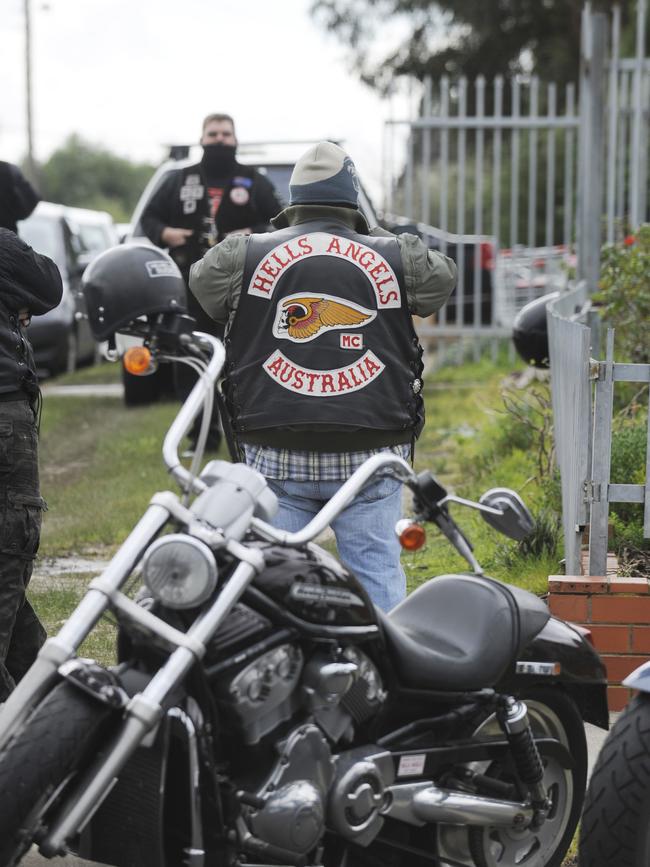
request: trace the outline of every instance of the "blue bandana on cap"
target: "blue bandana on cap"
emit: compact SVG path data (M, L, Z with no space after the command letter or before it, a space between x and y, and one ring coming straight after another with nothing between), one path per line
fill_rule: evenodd
M290 181L290 204L325 204L358 206L359 183L354 164L348 155L337 145L331 142L323 141L309 149L296 163Z

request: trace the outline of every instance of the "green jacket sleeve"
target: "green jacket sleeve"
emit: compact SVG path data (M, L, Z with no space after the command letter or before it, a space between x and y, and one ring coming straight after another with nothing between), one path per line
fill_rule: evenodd
M448 299L456 285L457 269L454 261L438 251L429 249L418 236L408 233L403 233L396 236L386 230L376 227L369 234L396 238L400 250L404 271L408 306L411 313L425 318L441 308Z
M192 265L190 273L190 289L208 315L217 322L225 324L237 309L242 284L246 249L248 237L243 235L230 235L214 247L210 249L202 259Z

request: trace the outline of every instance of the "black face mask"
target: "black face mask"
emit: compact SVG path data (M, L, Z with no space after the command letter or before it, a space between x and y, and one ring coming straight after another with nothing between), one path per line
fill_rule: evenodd
M217 176L226 176L230 170L234 167L235 163L236 146L221 143L203 145L203 155L201 161L202 166L208 175Z

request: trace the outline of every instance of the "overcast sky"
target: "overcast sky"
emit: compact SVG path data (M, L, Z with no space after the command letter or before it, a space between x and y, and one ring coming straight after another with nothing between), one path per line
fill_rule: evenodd
M240 140L341 138L376 196L381 184L381 153L383 121L392 113L405 116L407 99L380 100L349 71L346 50L308 15L310 0L41 0L32 0L34 125L36 157L43 161L72 131L130 158L161 161L164 143L197 141L203 115L220 110L234 115ZM0 159L19 161L26 152L24 31L23 0L2 0L0 67L3 95L0 104Z

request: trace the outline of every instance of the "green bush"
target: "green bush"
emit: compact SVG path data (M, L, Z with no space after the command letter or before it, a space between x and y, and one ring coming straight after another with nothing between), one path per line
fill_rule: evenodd
M646 470L647 428L645 409L618 418L614 426L612 441L610 478L612 483L631 484L645 484ZM611 505L610 516L614 532L613 541L614 550L620 555L628 548L643 550L650 550L650 539L643 538L643 504L615 503Z
M616 329L617 360L638 363L650 362L650 343L648 339L648 323L650 319L650 225L645 225L634 235L629 235L622 243L607 246L603 249L600 287L600 291L593 299L601 305L601 312L606 324Z
M544 507L537 512L533 514L533 528L529 535L515 545L503 544L497 554L497 559L506 566L512 566L519 559L550 558L557 558L561 539L561 514L551 508Z

